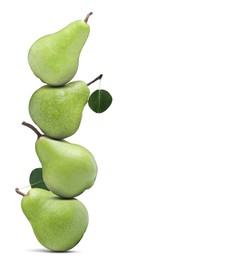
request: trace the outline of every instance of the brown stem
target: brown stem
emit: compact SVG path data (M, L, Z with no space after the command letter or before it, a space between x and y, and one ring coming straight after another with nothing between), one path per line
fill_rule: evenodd
M103 76L103 74L100 74L99 76L87 84L87 86L88 86L97 81L98 80L100 80Z
M15 191L19 194L23 196L24 196L28 195L24 193L19 190L19 188L16 188Z
M26 126L34 131L37 135L38 139L42 136L43 136L38 130L38 129L34 127L34 126L30 124L25 122L24 120L22 123L22 125Z
M84 20L85 23L87 23L89 18L93 13L94 12L90 12L90 14L89 12Z

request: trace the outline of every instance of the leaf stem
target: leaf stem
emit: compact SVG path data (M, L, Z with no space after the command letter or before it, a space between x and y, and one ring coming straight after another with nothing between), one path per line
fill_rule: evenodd
M90 14L89 12L84 20L85 23L87 23L89 18L93 13L94 12L90 12Z
M43 136L38 130L37 128L36 128L32 125L24 121L23 120L22 125L23 125L33 130L37 135L38 139L42 136Z
M100 80L103 76L103 74L100 74L99 76L87 84L87 86L88 86L97 81L98 80Z
M23 196L23 197L27 195L27 194L24 193L19 190L19 188L16 188L15 191L19 194Z

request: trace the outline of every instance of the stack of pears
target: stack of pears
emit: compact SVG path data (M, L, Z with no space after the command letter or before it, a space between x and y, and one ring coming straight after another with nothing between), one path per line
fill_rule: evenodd
M90 94L88 85L103 77L101 75L88 84L81 80L70 82L73 78L77 71L81 51L90 33L90 28L87 22L89 17L93 13L89 13L84 21L80 20L73 22L58 32L44 36L36 41L31 47L28 54L28 62L33 72L40 80L46 84L34 92L29 103L29 113L33 121L43 133L31 124L25 122L21 123L33 130L37 135L37 140L35 144L35 149L42 166L42 170L39 177L45 188L32 188L26 195L17 188L16 192L23 196L21 206L24 213L31 224L35 235L40 243L49 250L56 251L66 251L74 247L82 238L87 228L88 222L88 212L82 202L75 198L94 185L97 174L97 165L92 153L81 145L69 143L64 139L74 134L80 126L83 110L88 101Z

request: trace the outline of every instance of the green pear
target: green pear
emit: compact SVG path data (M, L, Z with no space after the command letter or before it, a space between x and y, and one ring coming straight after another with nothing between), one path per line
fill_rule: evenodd
M29 221L36 237L41 244L48 249L54 251L66 251L76 246L83 236L88 226L88 213L86 208L83 203L76 199L63 199L55 195L51 192L38 188L34 188L29 191L27 195L16 189L17 192L23 196L21 206L23 212Z
M65 198L74 198L93 186L97 175L97 165L93 155L85 148L77 144L73 144L63 140L60 141L48 138L42 135L30 124L23 122L23 124L36 132L38 136L35 146L37 155L42 165L43 179L48 189L58 196Z
M88 37L90 32L90 28L87 23L89 16L93 13L89 13L83 22L83 20L78 20L71 23L64 28L57 32L42 37L35 42L31 47L28 54L28 61L31 69L36 76L42 81L47 84L54 86L61 86L65 84L71 80L77 72L79 61L79 57L82 49Z
M31 117L34 122L42 131L46 136L56 139L63 139L72 135L76 132L79 127L81 122L82 114L84 108L87 103L90 92L86 84L82 81L73 81L62 87L54 87L47 85L44 86L35 91L32 96L29 103L29 113Z
M93 185L95 181L97 173L97 165L93 156L88 150L81 146L77 144L72 144L68 142L64 141L59 141L55 140L42 136L36 142L36 152L40 161L42 165L43 173L43 179L49 190L61 197L68 198L72 198L78 196Z

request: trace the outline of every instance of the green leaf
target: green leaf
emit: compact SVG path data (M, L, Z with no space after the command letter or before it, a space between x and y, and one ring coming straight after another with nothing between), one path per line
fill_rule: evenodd
M39 188L47 190L49 190L45 184L43 180L42 169L43 168L37 168L33 170L30 175L29 181L32 188Z
M88 102L89 106L93 111L97 113L101 113L107 110L111 104L112 102L112 97L108 91L101 89L94 91L90 96Z

